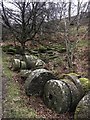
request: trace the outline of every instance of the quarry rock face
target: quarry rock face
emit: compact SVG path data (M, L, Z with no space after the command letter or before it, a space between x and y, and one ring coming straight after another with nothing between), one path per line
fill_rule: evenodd
M76 108L75 114L74 117L75 120L90 120L90 90L81 100L78 104Z
M28 96L33 95L39 95L39 96L43 95L44 86L47 81L51 79L55 79L56 77L49 71L45 69L37 69L33 71L32 71L28 78L26 79L25 84L25 89L26 93Z

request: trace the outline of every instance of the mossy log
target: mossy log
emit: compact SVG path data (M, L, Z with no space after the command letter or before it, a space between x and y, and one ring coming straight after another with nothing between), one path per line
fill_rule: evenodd
M66 84L62 81L56 80L50 80L45 84L44 91L44 95L43 96L44 102L49 108L53 109L57 112L59 113L63 113L70 110L69 109L69 108L71 104L71 95L70 90Z
M31 95L35 95L42 96L43 94L44 86L47 81L51 79L55 79L56 77L49 71L45 69L37 69L33 71L32 71L28 78L26 79L25 84L25 89L26 93L29 97Z
M76 108L76 110L74 116L74 120L90 120L90 92L88 92L87 95L84 96L78 104Z

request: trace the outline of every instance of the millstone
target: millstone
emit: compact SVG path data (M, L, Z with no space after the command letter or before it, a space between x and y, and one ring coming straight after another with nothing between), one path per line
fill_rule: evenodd
M38 58L36 56L30 55L25 55L25 61L27 65L27 68L31 68L35 67L36 61Z
M21 63L20 69L26 69L27 68L26 63L25 61L21 61L20 65Z
M25 79L31 74L31 70L21 70L20 73L21 78Z
M70 91L68 87L63 81L55 80L49 80L45 85L44 89L44 93L43 98L45 103L49 108L53 109L59 113L63 113L67 111L69 111L69 109L71 102L71 96Z
M71 102L70 111L74 111L78 102L80 101L82 96L81 95L75 84L71 81L67 79L61 79L61 81L65 82L69 88L70 89L71 97Z
M81 99L84 95L84 90L81 83L79 79L81 76L77 75L79 74L73 73L68 73L70 74L65 74L64 77L64 79L67 79L73 82L77 88L80 94Z
M74 117L75 120L90 120L90 91L88 94L84 96L78 104L76 108L75 114Z
M20 60L18 59L14 59L12 62L12 66L13 70L19 70L20 68Z
M37 58L36 56L30 55L25 55L25 61L27 65L27 68L42 68L45 64L42 60Z
M28 96L33 95L37 95L42 96L43 95L43 91L45 83L49 80L51 79L55 79L56 77L49 71L45 69L37 69L33 71L32 71L28 78L26 79L25 84L25 89L26 93Z
M38 68L43 68L43 67L45 64L45 62L40 59L37 59L36 62L35 67Z

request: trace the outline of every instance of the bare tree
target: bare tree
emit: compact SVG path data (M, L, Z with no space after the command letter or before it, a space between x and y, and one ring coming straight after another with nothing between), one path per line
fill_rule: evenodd
M80 16L84 11L85 13L88 7L88 4L87 3L83 3L78 0L76 1L78 2L76 6L71 0L69 0L69 3L66 3L66 4L63 9L63 14L64 26L65 26L64 30L64 34L65 38L64 36L66 47L67 55L67 59L69 70L69 71L73 71L74 69L73 70L74 55L77 45L77 43L79 40L79 31L81 18ZM72 34L75 30L76 31L75 38L73 42L73 44L71 38ZM76 11L78 12L74 15L73 16L72 12L74 8L75 6L75 11ZM85 17L84 14L83 17Z
M22 50L25 51L25 43L30 40L32 40L33 41L35 36L38 32L42 24L43 23L46 16L45 11L46 7L45 6L45 2L26 2L26 0L23 2L17 2L13 0L14 1L9 3L11 4L16 8L14 9L13 9L6 7L3 1L2 2L2 18L4 22L4 23L7 27L12 33L18 42L19 41L21 44Z

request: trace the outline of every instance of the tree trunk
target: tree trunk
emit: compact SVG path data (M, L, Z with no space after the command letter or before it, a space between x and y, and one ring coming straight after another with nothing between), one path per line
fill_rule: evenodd
M22 53L20 54L25 55L25 42L22 42L21 45L21 49Z

